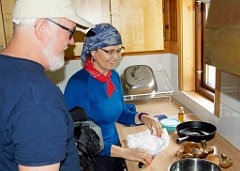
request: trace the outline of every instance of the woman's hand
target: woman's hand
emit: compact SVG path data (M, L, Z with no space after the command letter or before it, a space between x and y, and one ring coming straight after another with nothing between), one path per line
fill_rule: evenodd
M145 165L150 165L153 159L151 155L146 151L142 149L138 148L125 148L114 145L112 145L111 152L111 157L118 157L123 158L127 160L135 161L143 163Z
M148 127L150 129L151 133L155 134L156 136L161 137L163 131L160 122L153 117L148 115L142 115L141 118L142 123Z
M127 160L135 161L143 163L145 165L149 165L151 164L153 159L151 155L144 150L139 148L123 148L122 151L123 149L123 154L122 158L123 158Z

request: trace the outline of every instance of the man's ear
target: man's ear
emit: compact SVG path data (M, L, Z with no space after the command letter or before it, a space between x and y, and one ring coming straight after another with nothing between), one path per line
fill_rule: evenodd
M34 27L35 27L35 35L37 39L42 40L44 40L42 39L46 36L47 24L48 24L46 20L47 19L41 19L37 20L37 21Z

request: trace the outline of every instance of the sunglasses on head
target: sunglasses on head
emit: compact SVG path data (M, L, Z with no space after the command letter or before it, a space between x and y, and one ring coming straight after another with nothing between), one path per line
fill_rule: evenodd
M86 34L85 36L88 37L92 37L96 35L96 33L91 30L89 30Z

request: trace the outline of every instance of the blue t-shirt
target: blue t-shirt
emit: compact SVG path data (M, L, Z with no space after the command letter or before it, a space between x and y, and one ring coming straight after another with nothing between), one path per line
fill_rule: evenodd
M136 109L133 104L125 104L123 98L123 93L119 76L116 71L112 70L111 79L115 87L114 94L109 98L107 94L106 84L97 80L93 77L84 69L82 69L76 73L70 78L68 82L64 93L69 109L71 109L76 106L84 108L88 115L88 118L96 123L101 129L103 135L104 145L104 150L98 155L105 156L110 156L111 145L119 143L118 134L115 126L116 122L127 125L136 125L135 121Z
M72 118L68 112L64 98L59 88L52 83L45 75L43 67L39 64L30 60L0 55L0 171L18 171L18 164L28 166L41 166L61 162L60 171L79 171L80 169L79 159L76 146L74 140L74 130Z

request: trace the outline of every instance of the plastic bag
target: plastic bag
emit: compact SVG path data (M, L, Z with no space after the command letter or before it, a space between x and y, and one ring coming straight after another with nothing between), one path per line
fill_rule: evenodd
M127 135L127 146L130 148L140 148L145 150L151 154L153 156L157 155L158 154L168 146L169 140L169 136L167 131L164 127L163 132L161 138L160 138L153 134L151 134L150 130L148 130L134 134Z

